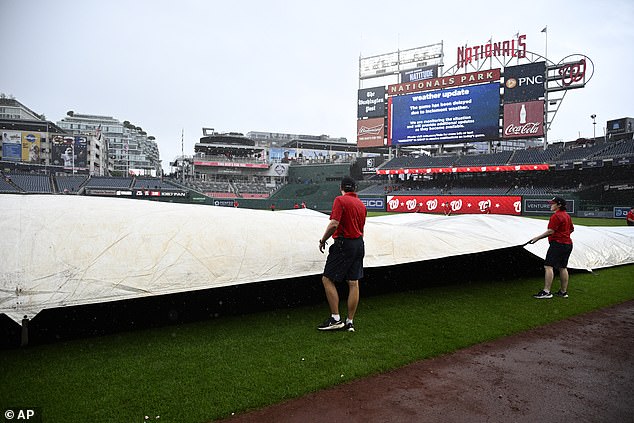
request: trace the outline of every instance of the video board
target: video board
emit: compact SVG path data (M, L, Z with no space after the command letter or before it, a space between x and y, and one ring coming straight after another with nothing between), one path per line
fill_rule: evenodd
M500 86L498 82L480 84L390 97L388 101L388 145L414 145L474 141L483 141L499 138L500 116Z

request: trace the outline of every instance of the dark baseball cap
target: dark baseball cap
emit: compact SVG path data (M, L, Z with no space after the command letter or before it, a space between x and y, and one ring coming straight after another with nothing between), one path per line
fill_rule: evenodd
M550 205L551 204L557 204L557 205L565 207L566 205L566 200L561 197L556 196L549 200Z
M345 191L354 191L355 189L355 182L352 178L348 176L344 176L341 180L341 188Z

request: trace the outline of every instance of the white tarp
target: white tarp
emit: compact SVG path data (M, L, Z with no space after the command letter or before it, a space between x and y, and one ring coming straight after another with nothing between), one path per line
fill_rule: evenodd
M165 203L130 199L77 196L0 194L0 312L19 322L25 315L31 318L43 309L181 292L248 283L321 274L326 257L318 251L318 242L328 222L328 215L305 209L286 211L254 210L184 204ZM444 215L399 214L369 218L365 230L366 252L365 267L379 267L493 250L519 245L546 230L547 221L500 215ZM574 247L570 262L570 268L591 269L634 263L634 227L577 227L573 235ZM546 256L547 240L524 248L542 258Z

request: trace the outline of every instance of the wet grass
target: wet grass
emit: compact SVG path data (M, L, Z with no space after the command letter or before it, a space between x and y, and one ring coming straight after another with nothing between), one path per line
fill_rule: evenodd
M425 283L438 274L426 268L407 267L402 274L419 283L388 292L378 292L362 298L356 322L357 332L320 333L314 328L324 317L324 303L223 317L23 348L0 351L0 405L3 411L7 407L40 407L45 422L142 422L160 416L161 422L205 422L279 402L361 377L386 371L422 359L440 355L475 344L516 333L568 317L634 299L634 265L605 269L592 273L572 272L568 299L534 300L531 296L543 283L542 277L534 272L528 277L499 278L492 275L474 280L464 275L442 283ZM361 288L371 292L380 281L376 270Z

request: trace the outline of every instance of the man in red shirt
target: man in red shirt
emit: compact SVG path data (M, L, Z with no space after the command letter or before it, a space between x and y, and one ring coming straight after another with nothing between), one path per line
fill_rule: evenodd
M626 216L626 222L628 226L634 226L634 207L631 207Z
M363 259L365 254L363 234L367 211L355 192L355 183L353 179L347 176L342 179L340 187L342 195L335 198L332 208L330 219L323 236L319 241L319 250L323 253L328 240L331 236L335 239L329 249L322 279L331 315L318 329L322 331L344 329L350 332L354 332L353 320L359 301L359 280L363 275ZM335 283L344 281L348 282L349 292L347 302L347 309L348 315L344 324L339 314L339 297Z
M570 235L575 230L570 216L566 211L566 201L560 197L554 197L550 202L550 208L553 213L550 218L546 231L540 235L531 239L529 243L533 244L539 240L547 237L550 244L545 260L544 266L545 270L545 280L544 289L534 295L535 298L542 299L552 298L553 294L550 291L554 277L554 268L559 269L561 288L555 295L565 298L568 298L567 290L569 278L567 267L569 258L573 247Z

